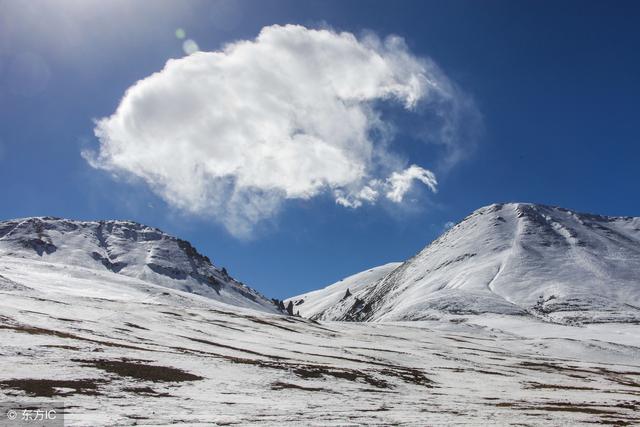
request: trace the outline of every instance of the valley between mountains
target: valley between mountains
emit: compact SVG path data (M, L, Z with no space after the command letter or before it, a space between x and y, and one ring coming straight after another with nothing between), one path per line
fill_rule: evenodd
M288 316L276 302L234 279L188 243L154 228L127 221L84 222L44 217L0 221L0 391L2 401L38 402L52 400L64 403L66 425L91 426L150 425L586 425L640 425L640 218L603 217L532 204L503 204L480 208L408 261L373 268L316 291L286 299L301 316Z

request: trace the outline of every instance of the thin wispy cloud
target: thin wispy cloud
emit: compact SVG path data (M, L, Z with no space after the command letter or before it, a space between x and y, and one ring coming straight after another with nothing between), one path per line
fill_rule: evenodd
M163 69L137 82L127 90L114 114L97 121L94 131L101 144L97 152L85 151L83 155L93 167L140 178L169 204L189 213L207 216L223 225L235 236L248 237L257 223L278 214L286 200L330 195L339 205L354 208L384 200L400 204L416 180L435 193L438 180L433 172L421 166L411 164L394 151L392 127L377 109L380 101L396 104L407 111L437 117L431 130L440 143L455 147L457 120L469 110L468 100L430 59L412 54L401 37L391 36L382 39L370 33L359 38L350 33L323 29L318 30L296 25L278 26L264 27L256 39L233 42L217 52L195 52L183 58L169 60Z

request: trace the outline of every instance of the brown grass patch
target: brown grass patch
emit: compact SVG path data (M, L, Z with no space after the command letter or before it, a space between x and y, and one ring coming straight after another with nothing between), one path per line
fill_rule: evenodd
M145 364L138 362L126 360L73 360L73 361L82 363L86 366L91 366L116 375L157 382L177 382L202 380L202 377L192 374L177 368Z
M149 387L126 387L122 389L125 392L137 394L145 396L154 397L171 397L171 395L167 393L159 393Z
M38 379L13 379L0 382L3 387L17 390L21 390L30 395L41 397L66 396L73 394L98 395L97 389L98 385L104 382L104 380L94 379L66 380ZM73 392L58 390L60 388L73 389Z
M530 382L526 384L526 388L533 389L541 389L574 390L599 390L591 387L579 386L564 385L554 384L546 384L534 382Z
M60 338L72 339L77 340L100 344L105 346L125 348L139 350L148 351L148 349L130 345L111 342L81 337L80 336L65 332L42 328L23 325L0 325L0 329L4 329L13 330L17 332L26 333L34 335L43 335L54 336Z
M335 393L335 392L327 389L316 387L308 387L295 384L282 382L278 381L271 384L271 389L274 390L291 389L295 389L307 391L322 392Z

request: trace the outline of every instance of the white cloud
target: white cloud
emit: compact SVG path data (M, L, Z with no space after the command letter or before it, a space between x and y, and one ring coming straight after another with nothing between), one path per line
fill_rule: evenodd
M415 179L425 184L432 192L437 193L437 180L434 173L417 165L411 165L410 167L398 172L394 172L385 180L375 179L371 180L357 192L347 193L341 190L334 191L337 203L343 206L353 208L357 208L361 206L365 203L374 203L379 200L381 193L389 200L396 203L401 203L405 195L411 188Z
M236 236L248 236L257 222L276 215L286 199L307 199L323 194L333 195L338 204L355 208L365 203L374 203L382 197L400 203L415 179L435 191L437 182L433 173L415 164L404 170L407 164L390 150L391 129L376 109L376 101L392 101L413 112L423 101L436 115L445 116L456 110L460 95L453 85L431 60L413 55L400 37L390 36L383 40L371 34L358 39L352 33L310 29L295 25L264 27L255 40L234 42L217 52L195 52L183 58L168 61L164 69L141 80L128 89L114 114L96 121L95 133L100 142L99 152L82 152L92 166L116 173L125 172L141 179L171 205L192 213L206 215L221 223Z
M392 201L398 203L402 202L404 196L410 188L414 180L417 180L428 186L433 192L436 192L437 182L435 175L430 171L416 165L411 165L410 167L401 172L394 172L387 181L387 184L389 188L385 196Z

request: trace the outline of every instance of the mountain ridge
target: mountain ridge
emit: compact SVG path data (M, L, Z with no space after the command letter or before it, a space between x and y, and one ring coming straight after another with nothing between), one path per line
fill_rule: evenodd
M444 313L463 315L489 313L541 316L551 321L586 322L617 321L640 321L640 280L637 273L640 269L640 217L613 217L575 212L565 208L529 203L496 203L477 209L383 278L363 286L350 296L319 312L311 312L309 317L327 320L373 321L380 320L415 320L426 319ZM290 298L297 302L303 296Z
M256 291L231 277L224 268L217 268L207 256L201 254L187 241L170 235L157 228L126 220L81 221L47 216L0 221L0 256L10 256L58 263L93 269L105 269L113 273L144 280L151 283L208 297L228 304L271 312L279 312L274 303Z

